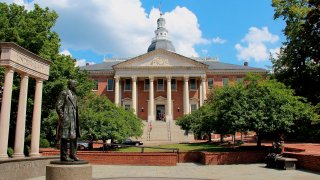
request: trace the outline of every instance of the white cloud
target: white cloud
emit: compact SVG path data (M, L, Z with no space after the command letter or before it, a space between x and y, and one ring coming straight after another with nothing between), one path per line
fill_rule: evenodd
M271 56L274 58L278 59L278 57L280 53L280 47L277 47L273 49L270 49Z
M39 0L35 0L27 5L31 7L36 3L43 7L47 6L55 11L59 14L59 18L56 24L55 29L60 35L64 49L72 48L76 50L85 50L90 49L97 53L104 54L112 54L119 57L135 56L146 52L148 47L151 43L151 40L154 36L154 31L156 28L156 21L160 14L158 9L153 8L149 14L144 9L140 0L90 0L79 0L75 1L69 0L47 1ZM210 41L203 38L196 15L191 11L185 7L178 6L171 11L164 14L171 39L175 47L177 52L187 56L199 56L195 49L195 45L208 43ZM27 4L22 0L14 0L24 4Z
M80 66L78 67L85 66L87 65L87 63L90 65L95 64L94 62L86 62L88 61L84 59L81 59L76 61L76 65L75 66L77 67Z
M227 42L226 40L219 37L214 38L212 39L212 43L217 44L223 44Z
M255 27L251 27L250 29L249 27L249 31L242 40L243 46L239 43L236 44L235 47L238 52L237 57L240 60L248 60L253 59L258 62L260 61L264 61L268 60L269 56L269 53L275 50L276 49L268 49L267 44L268 43L274 43L278 41L279 40L279 36L270 33L267 27L264 27L260 29Z
M62 51L58 54L61 54L67 56L71 56L72 58L72 54L69 52L71 51L69 51L66 49Z

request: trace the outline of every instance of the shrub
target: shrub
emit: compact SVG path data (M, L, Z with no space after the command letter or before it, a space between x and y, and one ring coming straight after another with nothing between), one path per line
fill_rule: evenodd
M12 157L14 152L12 148L10 147L8 147L7 152L8 155L11 159Z
M40 138L40 148L46 148L50 147L50 144L48 140L46 139Z

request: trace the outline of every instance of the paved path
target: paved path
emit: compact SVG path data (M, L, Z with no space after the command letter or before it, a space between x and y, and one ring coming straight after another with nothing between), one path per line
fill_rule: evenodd
M192 163L183 163L176 166L132 166L98 165L93 165L93 179L96 180L143 180L160 180L164 179L181 180L199 180L220 179L224 179L251 180L257 180L255 179L264 180L284 180L288 179L305 180L316 180L320 179L320 174L305 171L297 170L278 170L265 168L264 164L235 165L214 165L208 166L200 165ZM46 177L39 177L38 178L34 178L31 180L44 180Z

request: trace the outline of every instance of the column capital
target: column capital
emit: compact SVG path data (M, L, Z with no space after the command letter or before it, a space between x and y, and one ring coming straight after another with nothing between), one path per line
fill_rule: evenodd
M21 78L25 78L29 79L29 78L28 74L24 73L20 73L19 75Z
M132 81L135 82L137 81L137 76L131 76Z
M114 76L115 80L118 81L120 80L120 77L118 76Z
M172 77L173 76L168 75L167 77L166 75L167 81L171 81Z
M6 72L10 73L14 73L14 68L10 67L6 67L5 70Z
M38 79L40 78L36 79L36 83L43 83L43 79Z
M201 80L204 81L206 80L206 75L201 75Z
M149 81L154 81L154 76L149 76L148 79L149 77Z
M189 80L189 76L184 76L183 75L184 79L185 82Z

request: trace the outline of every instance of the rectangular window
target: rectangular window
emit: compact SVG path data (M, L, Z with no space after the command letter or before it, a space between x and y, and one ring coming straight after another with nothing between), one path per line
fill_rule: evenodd
M227 78L223 78L223 86L227 86L228 84L229 79Z
M171 90L177 90L177 83L176 79L171 79Z
M114 80L112 79L108 79L107 82L107 91L113 91L114 87Z
M208 88L211 89L214 87L214 79L212 78L208 78Z
M144 90L147 91L149 90L150 83L149 79L145 79L144 84Z
M197 88L197 86L196 79L190 79L190 90L196 90Z
M197 108L197 104L191 104L191 112L195 111Z
M123 90L127 91L131 91L131 79L125 79L125 89Z
M242 83L243 82L243 78L237 78L237 83Z
M98 80L94 80L94 86L93 90L98 90Z
M163 79L158 79L157 82L157 90L160 91L164 91L164 83Z

